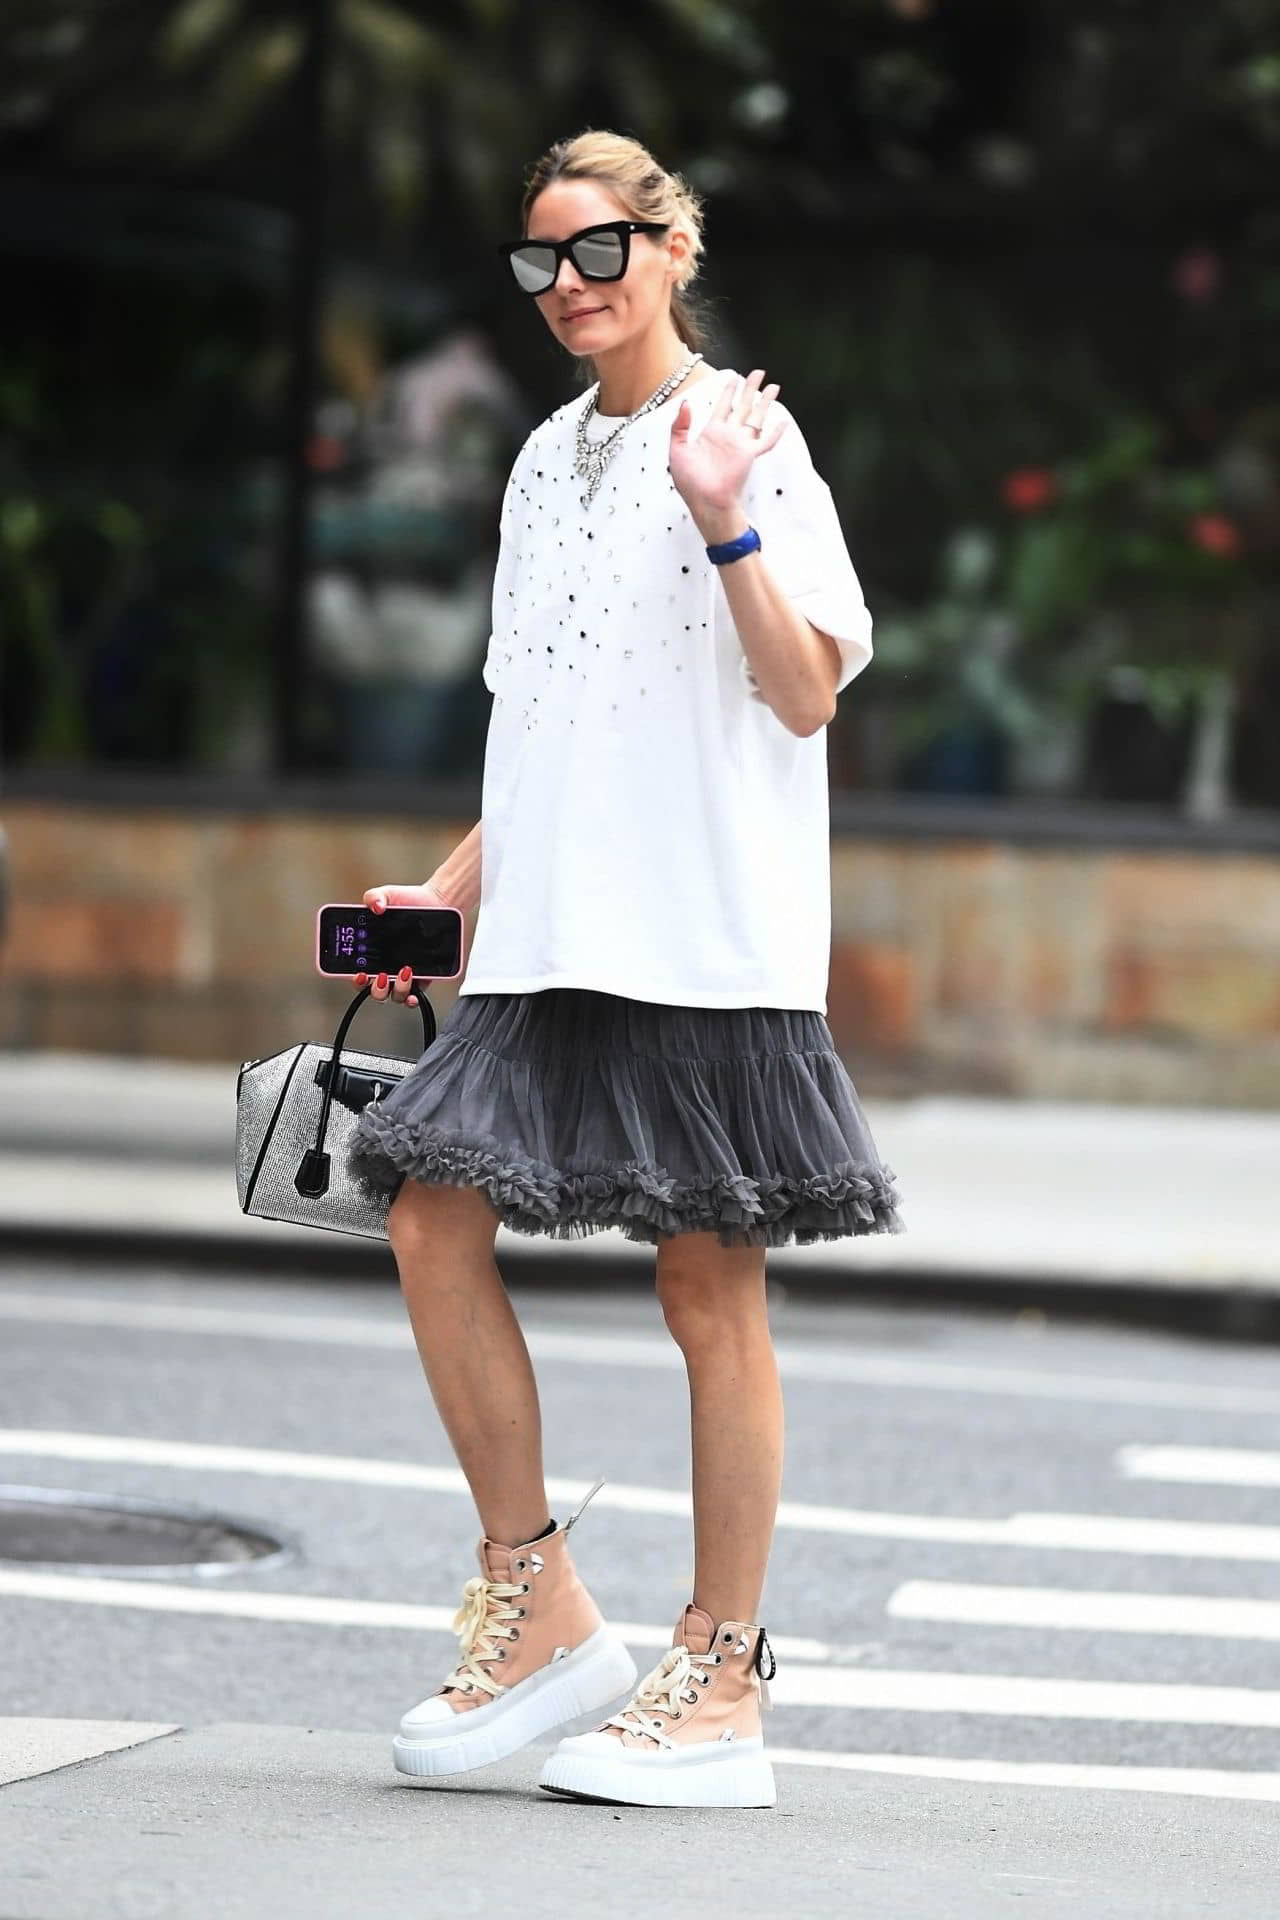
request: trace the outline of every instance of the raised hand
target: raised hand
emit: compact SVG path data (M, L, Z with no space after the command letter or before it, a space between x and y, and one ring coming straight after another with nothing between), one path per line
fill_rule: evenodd
M780 390L778 383L762 386L764 370L756 369L736 387L728 380L700 435L690 440L691 411L687 399L678 409L670 434L669 469L674 483L699 526L740 507L741 496L753 461L776 445L786 426L785 417L772 414L772 405Z

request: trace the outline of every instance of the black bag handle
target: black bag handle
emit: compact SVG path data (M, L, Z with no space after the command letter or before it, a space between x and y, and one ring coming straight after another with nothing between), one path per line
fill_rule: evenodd
M317 1198L328 1189L330 1159L324 1148L342 1048L354 1018L373 990L371 983L358 990L345 1010L337 1028L324 1084L324 1092L314 1145L305 1150L294 1184L301 1195ZM436 1038L437 1024L434 1010L420 981L415 986L423 1033L424 1051L430 1048Z

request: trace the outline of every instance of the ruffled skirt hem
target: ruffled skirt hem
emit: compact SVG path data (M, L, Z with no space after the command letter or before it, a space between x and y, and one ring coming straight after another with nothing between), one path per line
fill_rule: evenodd
M361 1131L356 1163L362 1176L381 1191L394 1190L404 1178L483 1190L508 1230L571 1240L613 1228L635 1242L656 1245L667 1236L695 1231L716 1233L722 1247L802 1245L859 1235L902 1231L893 1176L887 1168L847 1165L829 1172L801 1177L780 1174L758 1179L743 1174L680 1179L651 1163L601 1160L564 1170L526 1158L490 1136L467 1139L428 1124L404 1123L372 1114Z

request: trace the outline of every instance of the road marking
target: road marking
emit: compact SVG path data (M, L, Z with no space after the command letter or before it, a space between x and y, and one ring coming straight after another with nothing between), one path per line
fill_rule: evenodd
M1241 1414L1280 1415L1280 1392L1226 1386L1212 1388L1193 1381L1153 1381L1141 1378L1008 1367L988 1367L831 1350L783 1339L776 1344L781 1371L791 1379L886 1388L914 1387L929 1390L1109 1404L1131 1404ZM411 1352L412 1341L407 1322L366 1316L325 1315L201 1306L174 1302L122 1301L12 1289L0 1292L0 1319L281 1340ZM534 1358L575 1364L683 1371L684 1361L666 1335L573 1333L534 1324L525 1331Z
M1280 1728L1280 1692L1249 1688L1097 1681L926 1670L887 1670L793 1665L781 1667L769 1686L775 1702L784 1705L857 1708L861 1710L1222 1725Z
M781 1749L768 1747L769 1759L776 1765L800 1765L1004 1785L1173 1794L1273 1802L1280 1801L1280 1773L1256 1773L1214 1770L1021 1762L891 1754L822 1752L803 1749Z
M308 1594L202 1588L122 1578L0 1569L0 1596L182 1614L207 1615L310 1626L351 1626L454 1635L455 1606L358 1600ZM807 1637L770 1634L770 1643L778 1653L796 1661L827 1662L846 1656L848 1651ZM667 1649L672 1643L672 1626L611 1620L611 1628L634 1646Z
M1142 1792L1271 1802L1280 1801L1280 1774L1242 1771L1048 1763L769 1747L772 1764L1013 1786L1102 1791ZM182 1730L174 1724L92 1722L30 1718L0 1718L0 1785L147 1742ZM1018 1875L1018 1879L1046 1879L1052 1876Z
M1280 1603L1247 1599L1132 1593L1124 1594L1036 1587L996 1586L916 1580L902 1583L889 1598L886 1610L892 1617L961 1623L1126 1633L1200 1635L1211 1637L1280 1640Z
M1261 1561L1280 1561L1280 1526L1152 1520L1123 1516L1021 1513L1000 1520L916 1515L784 1501L778 1506L777 1527L853 1537L923 1541L929 1543ZM416 1490L470 1497L461 1470L394 1461L60 1431L0 1429L0 1455L156 1466L168 1469L229 1472ZM642 1485L607 1483L596 1498L598 1505L624 1511L689 1518L692 1505L688 1493ZM553 1477L546 1482L549 1499L574 1503L588 1491L589 1480Z
M874 1710L1280 1728L1280 1692L1249 1688L1110 1682L922 1670L881 1670L826 1664L804 1665L794 1654L769 1683L775 1705ZM199 1588L155 1582L0 1569L0 1595L14 1598L305 1625L355 1626L424 1632L452 1633L453 1609L418 1604L353 1600L308 1594ZM616 1621L615 1631L636 1646L667 1647L671 1629ZM817 1642L799 1642L829 1657L836 1650ZM774 1644L781 1653L788 1645L780 1635Z
M1122 1474L1132 1478L1190 1483L1280 1488L1280 1453L1240 1449L1167 1445L1133 1445L1119 1449L1116 1456L1117 1469Z

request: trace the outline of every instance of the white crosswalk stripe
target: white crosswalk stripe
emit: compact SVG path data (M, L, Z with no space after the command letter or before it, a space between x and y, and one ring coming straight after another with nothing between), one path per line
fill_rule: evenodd
M974 1364L851 1351L782 1339L776 1345L783 1378L896 1390L907 1387L949 1393L1224 1412L1236 1416L1258 1415L1274 1420L1280 1413L1280 1391L1174 1380ZM0 1320L246 1338L406 1352L413 1346L406 1321L389 1317L219 1307L176 1301L130 1300L0 1288ZM533 1358L589 1366L682 1371L684 1362L674 1343L665 1334L580 1332L530 1323L524 1329Z
M1119 1450L1116 1460L1118 1471L1126 1477L1145 1480L1261 1488L1280 1488L1280 1452L1218 1447L1199 1447L1168 1445L1130 1445Z
M906 1582L890 1596L886 1611L895 1618L1077 1631L1192 1635L1239 1639L1280 1640L1280 1602L1245 1599L1139 1593L1116 1593L1039 1587L965 1584L920 1579Z
M779 1528L928 1543L1271 1562L1280 1560L1280 1526L1153 1520L1111 1515L1022 1513L999 1519L907 1514L783 1501L776 1520ZM50 1430L0 1429L0 1455L153 1465L166 1468L338 1481L467 1496L470 1492L461 1470L404 1462ZM609 1482L596 1497L598 1505L626 1511L689 1517L691 1500L684 1491ZM552 1477L546 1483L550 1499L574 1502L586 1494L590 1481Z
M1250 1688L1108 1682L943 1671L855 1668L791 1659L770 1684L776 1705L978 1715L1136 1721L1280 1729L1280 1691ZM143 1581L0 1570L0 1595L99 1606L326 1626L356 1625L408 1631L450 1632L452 1608L342 1599L306 1594L217 1590ZM616 1621L617 1631L641 1645L668 1645L670 1629ZM835 1650L810 1642L808 1646L828 1656ZM787 1640L779 1635L775 1649L788 1652Z

